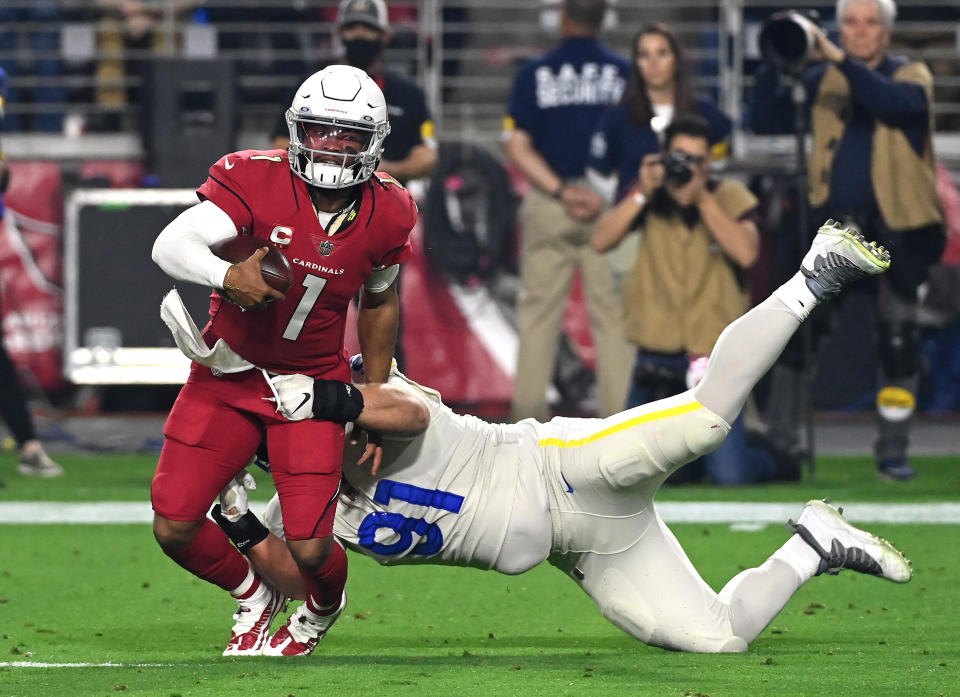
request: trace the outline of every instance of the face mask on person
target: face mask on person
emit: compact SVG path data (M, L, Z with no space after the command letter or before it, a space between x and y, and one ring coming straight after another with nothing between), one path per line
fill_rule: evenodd
M361 69L365 69L371 66L379 57L384 48L382 40L376 39L357 38L343 41L345 52L345 58L348 64Z

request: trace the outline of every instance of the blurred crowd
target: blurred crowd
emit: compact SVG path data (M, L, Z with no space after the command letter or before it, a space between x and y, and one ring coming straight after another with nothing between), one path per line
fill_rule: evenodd
M719 332L792 272L818 226L830 217L850 225L892 250L892 273L857 288L873 308L877 472L884 478L907 481L917 473L909 458L910 428L917 406L957 410L960 367L955 267L950 264L949 230L960 203L950 174L935 158L933 76L940 70L955 74L956 59L925 62L902 58L894 49L898 9L893 0L841 0L823 12L831 21L799 14L791 20L808 45L803 57L790 63L764 53L749 65L756 82L745 101L743 123L758 134L812 135L808 160L774 174L744 176L732 168L734 123L710 90L698 90L699 65L668 23L651 21L633 31L627 56L612 50L602 39L612 6L602 0L564 0L554 3L556 42L548 51L518 65L504 108L502 161L526 183L517 218L516 256L502 263L517 272L516 321L519 343L511 419L548 418L564 408L547 400L562 359L564 313L575 275L580 279L596 352L595 414L603 416L692 387L702 376ZM113 131L136 128L154 56L229 57L244 79L236 99L261 105L279 120L295 85L329 62L345 62L369 72L385 92L392 128L381 167L402 182L426 181L443 166L425 90L412 79L422 46L418 3L346 0L339 7L294 3L260 8L184 0L100 0L79 7L41 0L0 8L0 62L7 73L5 102L33 107L9 110L3 128L9 132ZM792 343L721 449L682 471L687 479L733 484L799 479L811 448L802 428L820 348L841 319L818 309L810 333ZM459 75L469 10L442 5L442 40L426 49L443 53L442 75ZM287 147L285 124L264 133L264 146ZM930 18L956 19L955 8L926 8ZM751 6L750 14L766 17L771 13Z

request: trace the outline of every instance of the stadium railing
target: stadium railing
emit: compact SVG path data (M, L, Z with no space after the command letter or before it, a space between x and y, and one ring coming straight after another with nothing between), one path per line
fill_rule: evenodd
M154 22L145 36L124 41L124 21L85 0L6 0L0 12L0 64L10 72L4 143L10 156L58 158L68 151L100 158L106 145L116 155L143 156L138 136L144 72L154 60L171 57L218 58L234 63L240 147L262 147L290 93L307 73L335 57L334 24L337 0L204 0L144 0ZM426 90L440 139L496 145L512 78L520 64L556 42L559 0L393 0L390 4L393 39L387 56L391 67L411 74ZM828 29L833 29L833 4L787 1L701 0L628 2L613 0L603 40L628 55L631 38L642 23L665 20L675 29L689 58L698 90L712 94L737 123L736 152L749 156L782 155L776 139L751 137L741 126L757 57L756 41L763 19L772 11L789 7L818 9ZM956 22L960 16L955 0L900 0L894 49L929 63L936 74L935 107L938 129L938 155L952 165L960 164L960 68L957 61ZM30 138L39 130L46 138Z

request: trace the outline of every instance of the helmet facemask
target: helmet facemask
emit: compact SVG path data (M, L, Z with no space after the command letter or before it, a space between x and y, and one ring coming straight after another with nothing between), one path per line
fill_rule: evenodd
M289 156L292 170L308 183L319 188L337 189L351 186L368 180L377 167L389 127L389 123L369 124L328 117L303 116L288 108L286 117L290 138Z
M309 184L323 189L337 189L353 186L369 179L378 165L384 142L390 131L386 105L382 91L371 77L363 71L347 65L332 65L309 77L298 89L285 116L290 137L289 158L291 170Z

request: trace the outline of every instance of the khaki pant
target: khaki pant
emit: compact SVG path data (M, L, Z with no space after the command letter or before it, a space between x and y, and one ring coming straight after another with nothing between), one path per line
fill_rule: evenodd
M596 354L599 416L608 416L624 409L633 352L624 336L621 296L615 291L612 275L605 256L591 250L588 244L593 223L581 223L569 217L560 202L531 190L520 209L520 220L523 232L520 253L521 287L517 301L517 316L519 339L516 382L511 416L514 421L531 417L543 421L549 418L546 391L555 363L558 338L575 267L580 269Z

